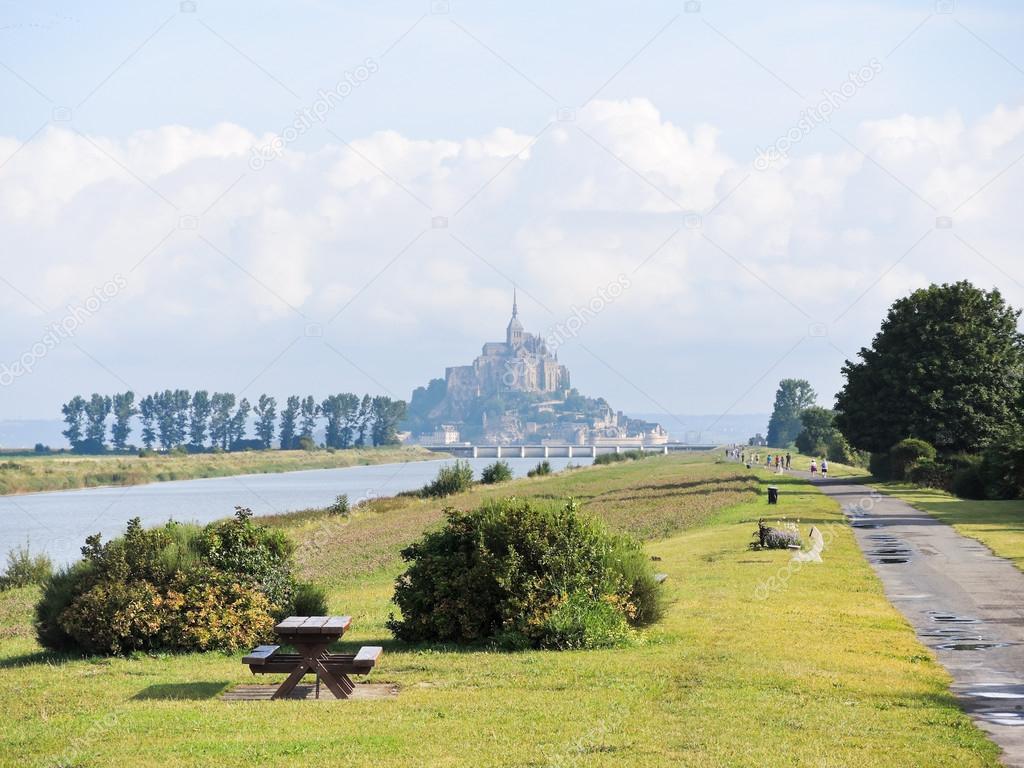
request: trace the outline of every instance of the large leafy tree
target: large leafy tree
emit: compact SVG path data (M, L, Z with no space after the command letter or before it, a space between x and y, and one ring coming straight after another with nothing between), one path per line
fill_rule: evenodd
M297 420L299 413L301 401L299 397L295 396L289 396L286 401L286 406L281 412L279 437L280 441L280 448L284 450L295 449L297 440L296 435Z
M111 428L112 443L115 450L124 451L127 447L127 440L131 432L130 422L133 416L137 414L138 410L135 406L135 394L131 391L119 394L115 394L112 398L112 406L114 417L114 422Z
M212 444L226 450L230 447L232 432L232 414L236 401L236 395L229 393L214 393L211 398L212 411L210 425L210 436Z
M85 430L85 440L80 449L86 452L95 453L106 451L106 420L112 410L112 401L110 397L94 393L84 407L86 423Z
M393 445L399 442L397 435L398 425L405 416L407 408L405 401L395 400L386 396L378 396L373 398L371 407L373 415L371 435L374 445Z
M75 396L69 402L62 406L62 414L67 427L62 433L71 445L72 450L79 451L83 440L83 419L86 403L82 396Z
M300 424L300 436L312 439L314 431L316 427L317 418L320 413L319 407L314 397L310 395L302 399L300 406L301 421Z
M204 446L206 442L212 408L209 392L205 390L198 390L193 394L190 407L190 413L189 432L191 445L198 447Z
M274 436L276 415L276 399L263 393L259 398L254 408L256 416L256 433L264 448L269 450Z
M157 422L158 406L154 395L148 395L139 402L139 416L142 424L141 437L144 447L148 450L152 450L157 438L157 433L154 426Z
M882 453L904 438L922 438L944 452L975 451L999 439L1021 421L1021 389L1024 378L1024 340L1017 327L1020 312L1008 306L998 290L984 291L966 281L923 288L893 304L870 348L861 349L859 362L846 361L843 371L847 381L837 400L837 424L854 448Z
M781 381L776 395L773 412L769 423L767 440L769 446L782 448L791 445L803 429L801 418L803 411L815 405L817 396L809 382L802 379L786 379Z

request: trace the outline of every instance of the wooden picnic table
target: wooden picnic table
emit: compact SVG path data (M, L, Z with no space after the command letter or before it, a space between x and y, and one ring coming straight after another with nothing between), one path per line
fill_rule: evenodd
M288 676L273 695L273 700L287 697L306 674L313 673L324 683L337 699L347 699L354 689L354 684L348 674L365 674L372 670L383 649L379 647L364 647L356 654L333 654L328 651L328 647L343 636L351 625L351 616L315 616L309 617L291 616L274 627L281 644L258 647L243 659L253 673L276 673L287 672ZM281 645L289 645L295 648L296 653L279 653Z

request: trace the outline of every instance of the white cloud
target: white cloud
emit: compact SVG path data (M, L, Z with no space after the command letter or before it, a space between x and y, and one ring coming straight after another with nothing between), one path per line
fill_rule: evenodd
M632 275L633 285L586 334L600 332L605 349L628 344L630 354L692 339L769 339L804 329L811 319L830 322L865 290L872 289L833 332L851 347L866 342L891 299L927 281L970 277L987 286L999 283L1019 305L1024 291L940 229L894 266L941 214L954 216L954 231L1012 274L1023 227L1015 210L1024 182L1020 166L998 176L1022 153L1024 107L999 107L969 126L955 113L937 117L904 115L862 123L855 141L876 163L841 142L831 152L795 153L781 168L759 173L721 148L719 130L709 124L683 128L665 119L650 101L638 99L593 102L571 122L554 124L538 138L501 128L465 140L411 138L389 130L353 140L349 149L330 138L318 150L287 149L258 172L247 168L249 150L268 141L236 125L222 124L203 130L173 125L113 140L50 127L18 152L0 172L0 227L7 234L1 275L47 308L59 308L121 272L130 287L84 329L102 339L142 339L162 352L152 377L171 384L177 353L183 346L204 348L229 371L269 362L268 337L284 342L349 305L330 332L342 343L368 345L366 367L389 370L398 391L459 360L418 359L418 347L445 337L484 340L499 335L507 312L508 279L521 284L528 324L539 332L622 273ZM37 311L1 285L0 323L23 323ZM105 359L131 361L131 342L101 351ZM28 335L13 332L5 337L4 357L13 357ZM704 211L701 230L684 228L684 210ZM199 230L176 229L182 216L199 216ZM19 149L14 139L0 139L0 157ZM449 216L448 229L431 227L433 216ZM409 357L404 367L391 362L395 348ZM635 273L636 268L681 227L681 231ZM907 185L937 207L933 210L902 186ZM60 377L60 360L53 360L49 374ZM984 186L972 201L953 214L953 209ZM133 269L165 237L164 244Z

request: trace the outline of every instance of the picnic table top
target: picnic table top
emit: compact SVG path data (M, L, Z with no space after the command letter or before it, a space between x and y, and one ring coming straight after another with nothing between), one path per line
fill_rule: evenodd
M320 636L340 637L349 629L352 620L350 616L291 616L276 625L275 632L279 635L293 636L300 635L309 635L311 639Z

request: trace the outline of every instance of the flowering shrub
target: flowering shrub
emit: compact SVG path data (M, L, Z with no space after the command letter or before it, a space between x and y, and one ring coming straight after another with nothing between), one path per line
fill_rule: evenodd
M103 544L98 535L88 537L81 561L54 574L44 586L43 595L36 608L36 630L41 644L52 649L76 649L99 654L119 654L158 649L192 651L222 650L233 651L270 637L275 620L294 611L296 601L313 614L326 613L323 593L296 582L292 572L292 544L281 532L253 523L251 510L238 508L234 519L202 527L172 523L160 528L143 529L138 518L129 522L125 535Z

